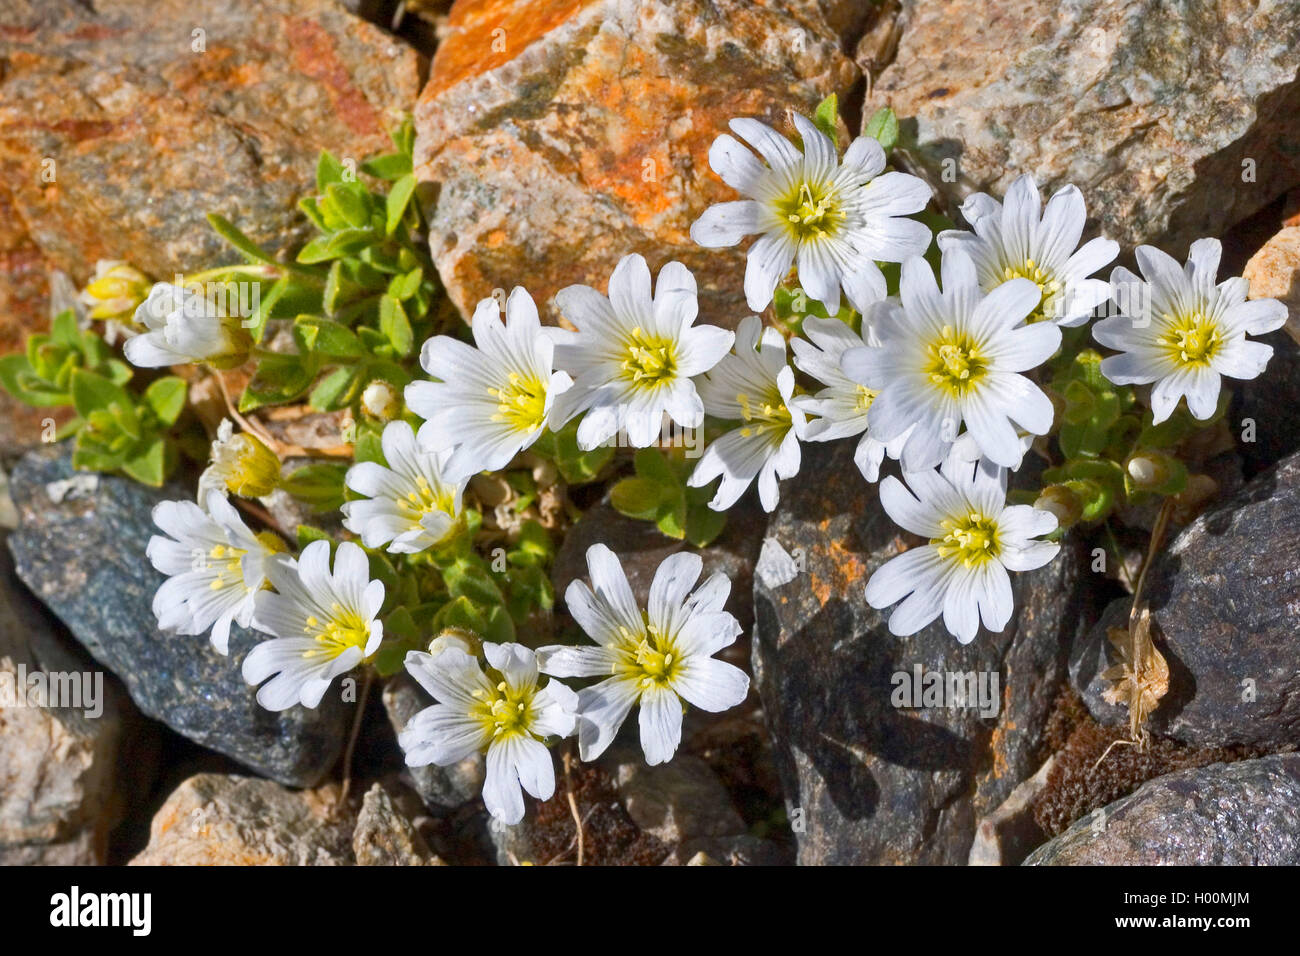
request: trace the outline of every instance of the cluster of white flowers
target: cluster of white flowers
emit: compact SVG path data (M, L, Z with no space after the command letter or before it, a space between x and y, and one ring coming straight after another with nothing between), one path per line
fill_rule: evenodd
M932 232L914 217L931 198L921 179L889 170L880 143L861 136L840 157L832 139L803 117L794 117L802 147L755 119L730 124L764 161L728 134L709 150L713 170L747 199L712 206L690 231L704 247L730 246L759 233L748 250L744 286L749 308L761 313L794 268L801 288L832 318L805 317L788 361L786 337L751 314L734 332L697 322L697 282L684 264L670 261L655 278L640 254L621 259L603 292L579 284L559 291L555 304L575 330L543 327L528 291L515 287L503 304L484 298L471 319L473 345L445 335L424 342L419 361L430 378L407 385L404 402L422 426L402 419L396 393L367 390L364 405L381 420L384 463L359 462L347 471L343 526L362 543L312 541L295 559L275 535L252 533L225 495L264 496L280 480L279 461L257 438L223 422L196 502L159 504L147 556L168 578L153 600L161 627L186 634L206 633L225 655L232 622L270 635L243 660L243 674L267 709L317 705L334 679L371 659L382 642L385 593L365 549L408 555L440 547L463 528L462 495L473 475L504 468L545 434L579 417L577 445L590 451L622 430L635 448L655 444L666 417L681 428L701 428L707 415L727 424L687 481L696 488L721 479L709 507L727 510L755 483L764 510L778 505L780 483L801 469L800 442L856 438L855 464L874 483L886 458L898 461L903 478L885 477L878 494L888 516L927 542L890 559L865 583L868 603L891 612L889 630L909 636L937 619L964 644L983 627L1000 632L1014 614L1010 572L1037 569L1055 558L1057 518L1045 509L1007 504L1007 480L1036 438L1052 430L1055 409L1032 375L1060 349L1063 327L1081 326L1113 299L1120 311L1091 329L1097 342L1117 352L1100 364L1113 383L1150 385L1154 421L1166 420L1183 396L1196 419L1215 413L1222 375L1248 379L1262 372L1272 349L1245 338L1280 327L1287 310L1274 300L1247 301L1243 279L1216 283L1221 248L1214 239L1195 242L1186 268L1149 246L1136 251L1144 279L1116 268L1109 282L1092 277L1118 255L1117 243L1099 238L1080 246L1086 215L1081 193L1068 185L1043 205L1032 176L1017 178L1002 203L980 193L961 207L973 231ZM576 733L581 759L594 759L607 749L635 704L646 761L670 761L680 744L685 703L714 713L740 704L750 689L747 675L713 656L736 640L741 628L724 608L731 582L718 573L696 586L704 565L697 554L676 553L659 567L642 608L615 553L599 543L587 551L590 584L575 580L564 595L569 612L594 645L529 647L444 634L404 664L435 701L399 735L409 765L446 764L486 753L485 803L492 814L511 824L524 815L523 792L548 800L556 786L547 744ZM203 360L219 366L248 347L243 331L184 288L160 283L135 316L146 331L127 342L126 357L145 367ZM881 263L899 264L898 296L890 296ZM939 277L924 257L934 237L940 253ZM861 327L835 317L846 298ZM602 678L575 692L560 679ZM817 384L804 391L795 372Z

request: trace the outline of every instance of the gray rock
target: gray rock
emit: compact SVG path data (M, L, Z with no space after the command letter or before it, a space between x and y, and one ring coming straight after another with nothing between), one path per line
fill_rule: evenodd
M693 839L736 836L745 833L745 825L733 806L728 793L716 775L702 759L686 754L679 754L667 764L649 766L637 755L628 755L628 759L619 759L612 770L620 796L629 815L639 828L670 844L681 844Z
M1300 865L1300 754L1280 754L1262 758L1183 771L1155 778L1130 795L1081 820L1027 857L1025 865Z
M315 711L298 706L277 714L262 709L239 672L242 658L264 636L233 627L228 658L215 653L205 636L168 635L159 631L151 607L153 594L164 579L145 558L146 544L155 530L149 514L157 501L189 497L191 491L176 484L154 490L122 477L100 476L92 490L52 502L47 485L74 478L66 448L53 447L26 454L12 474L12 491L23 525L9 537L19 577L49 606L93 657L120 677L138 708L195 742L226 755L264 775L291 786L314 785L335 762L345 735L346 711L338 694L329 694Z
M1243 744L1283 750L1300 744L1300 647L1295 638L1300 625L1300 548L1293 531L1300 519L1300 455L1293 455L1254 479L1238 493L1201 515L1169 544L1152 565L1146 586L1157 642L1170 667L1170 689L1151 719L1151 729L1197 746ZM1071 652L1071 680L1097 720L1118 725L1127 719L1125 710L1100 699L1108 684L1099 677L1109 662L1106 628L1125 625L1129 602L1120 599L1109 606L1099 622Z
M1000 197L1016 176L1033 172L1050 191L1072 181L1084 189L1090 211L1104 233L1128 245L1154 241L1178 256L1195 237L1218 235L1300 181L1300 6L1288 3L1262 5L1248 0L1176 4L1155 0L956 0L945 3L904 0L897 53L877 77L862 116L869 117L877 105L889 104L904 119L905 156L955 205L968 193L982 190Z
M966 863L978 818L991 812L1040 765L1041 733L1065 670L1068 641L1092 613L1081 578L1087 573L1078 547L1070 546L1048 567L1013 577L1017 613L1002 634L982 633L964 648L937 622L908 639L889 635L883 614L867 606L863 592L868 576L902 547L906 535L879 508L876 487L863 481L852 461L851 443L807 448L803 472L817 479L788 483L767 531L789 554L801 550L805 570L789 583L772 590L757 582L754 673L772 736L801 864L886 863ZM916 670L983 675L987 691L997 675L997 717L984 719L976 708L896 709L892 703L895 673Z
M440 816L446 815L478 797L485 777L485 765L483 755L474 755L446 768L433 765L404 768L403 777L418 794L431 813ZM384 706L395 734L401 732L409 721L420 711L432 705L433 701L413 679L403 671L390 679L384 688L382 696Z
M724 837L709 837L687 841L675 847L662 865L666 866L691 865L774 866L791 864L788 854L775 842L747 835L735 835Z
M979 820L968 860L970 866L994 866L1019 865L1032 849L1044 842L1046 834L1034 818L1033 809L1034 800L1045 788L1055 760L1054 756L1048 759L1033 776L1016 787L1008 798L992 813Z
M441 863L433 854L407 818L400 813L383 787L376 782L364 796L353 834L352 845L356 864L362 866L414 866L437 865Z
M291 791L271 781L238 776L204 773L185 780L168 798L153 818L148 846L131 861L131 865L348 865L352 863L353 816L338 807L338 786L332 783L317 790Z
M118 769L124 750L124 727L129 727L133 742L151 736L114 680L62 644L52 622L13 574L13 562L6 549L0 549L0 755L0 864L104 864L109 832L122 815L123 781ZM147 764L135 775L145 787L152 775Z

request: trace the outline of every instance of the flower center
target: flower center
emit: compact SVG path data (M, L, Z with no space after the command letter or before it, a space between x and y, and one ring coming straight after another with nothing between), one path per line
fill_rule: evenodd
M208 556L215 574L209 586L214 591L229 587L234 583L243 584L243 576L241 562L242 557L246 554L245 550L218 544L211 549Z
M934 340L927 348L927 360L924 370L932 382L956 397L963 397L984 377L988 368L988 362L973 339L964 332L958 332L951 326L944 326L938 339Z
M436 490L422 474L414 479L414 489L408 492L406 496L397 500L398 507L415 521L427 514L436 511L452 514L453 508L453 496L447 489L441 486Z
M1030 324L1046 319L1049 315L1049 307L1055 309L1057 298L1062 290L1062 283L1051 273L1044 269L1031 258L1019 265L1009 265L1004 268L1001 278L995 285L1016 278L1025 278L1035 283L1040 289L1040 299L1038 304L1025 320Z
M310 614L304 621L309 634L319 646L304 656L334 659L351 647L365 648L369 638L369 626L355 611L343 608L338 602L333 602L330 609L332 615L324 622Z
M545 417L546 383L536 378L525 378L515 372L510 372L507 386L500 389L489 389L489 394L498 400L498 411L493 420L508 422L517 431L532 431L542 426Z
M967 567L978 566L996 558L1000 550L998 542L996 522L981 514L973 512L967 516L946 519L940 523L946 533L941 537L931 539L931 544L936 547L941 558L958 561Z
M773 388L767 395L754 398L745 393L737 393L736 400L741 409L743 420L747 423L739 430L745 438L767 431L773 431L772 440L782 439L792 424L791 414L777 390Z
M531 735L529 728L533 719L532 702L536 687L511 688L507 682L503 680L496 684L494 692L490 694L483 690L475 690L472 695L480 701L472 709L470 716L478 721L494 738L506 736Z
M624 628L620 628L623 646L623 661L616 670L636 679L642 690L656 686L669 688L680 672L682 661L681 656L671 638L646 620L642 634L636 635Z
M788 224L794 236L800 241L825 238L834 234L846 218L833 189L826 185L801 182L796 191L777 203L778 212Z
M1187 315L1167 318L1167 324L1164 334L1156 341L1165 348L1176 365L1204 367L1208 366L1222 344L1223 340L1217 324L1198 312Z
M628 358L623 362L621 367L635 385L651 386L674 376L677 367L674 344L671 339L647 335L639 325L631 331L627 344Z
M858 412L863 413L867 412L871 407L878 392L863 385L859 384L856 387L856 401L855 406Z

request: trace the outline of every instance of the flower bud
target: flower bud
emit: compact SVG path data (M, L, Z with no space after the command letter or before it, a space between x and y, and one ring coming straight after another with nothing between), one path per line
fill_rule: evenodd
M152 284L145 275L125 262L113 260L99 260L96 264L94 276L78 297L87 306L89 318L97 320L114 320L129 325L133 324L133 316L136 310L149 294Z
M1064 529L1069 528L1079 521L1083 510L1083 503L1076 492L1064 484L1052 484L1043 489L1033 507L1053 514L1057 519L1059 528Z
M1149 490L1162 487L1170 480L1174 473L1169 456L1159 452L1143 450L1136 453L1126 462L1126 470L1135 487L1141 490Z
M261 441L245 431L234 435L232 423L227 419L222 422L211 450L211 462L201 477L199 485L201 498L206 495L206 488L216 488L247 498L256 498L268 495L280 483L281 467L278 457Z
M366 413L381 422L387 422L396 418L401 410L401 398L391 384L381 379L374 379L362 391L361 406Z

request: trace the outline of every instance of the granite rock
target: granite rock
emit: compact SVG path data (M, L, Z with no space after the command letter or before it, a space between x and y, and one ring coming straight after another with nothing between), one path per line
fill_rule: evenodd
M852 443L807 448L802 473L817 479L788 481L767 532L802 563L796 578L774 588L755 582L754 676L769 724L801 864L890 863L966 863L978 819L992 811L1041 764L1042 731L1066 671L1066 651L1072 636L1092 614L1082 553L1071 544L1048 567L1012 577L1017 611L1002 634L981 631L971 645L960 645L937 621L908 639L889 635L884 615L868 606L863 593L869 574L899 552L920 542L894 525L879 506L876 487L863 481L852 461ZM893 698L920 671L982 681L987 707L895 707Z
M347 712L338 693L328 694L315 711L298 706L276 714L260 707L239 672L246 651L266 637L238 627L232 628L229 657L220 656L205 637L160 633L151 609L153 594L164 579L145 558L148 540L155 532L150 511L158 501L190 497L190 490L175 484L154 490L125 478L72 472L66 447L53 446L26 454L13 472L11 490L23 523L9 538L19 577L62 621L93 657L120 677L138 708L182 735L289 786L314 785L334 764L346 733ZM57 502L51 498L52 483L76 481L75 489Z

